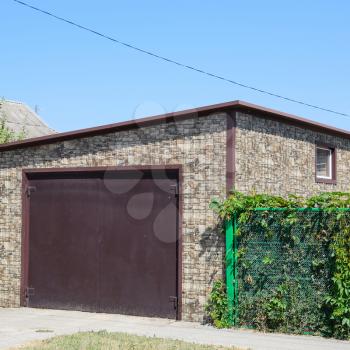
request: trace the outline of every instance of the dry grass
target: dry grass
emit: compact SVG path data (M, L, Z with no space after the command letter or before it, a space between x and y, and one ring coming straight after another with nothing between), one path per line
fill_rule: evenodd
M218 346L200 345L181 341L165 339L145 337L138 336L121 333L110 333L103 331L99 332L83 332L65 336L58 336L42 341L33 342L17 349L24 350L108 350L190 350L243 350L236 347L224 347Z

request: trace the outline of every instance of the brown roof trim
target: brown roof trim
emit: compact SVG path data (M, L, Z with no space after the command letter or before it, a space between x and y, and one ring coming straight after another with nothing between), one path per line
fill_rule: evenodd
M331 135L336 136L342 137L350 139L350 131L343 129L338 128L321 123L305 118L268 108L253 104L243 101L236 101L236 109L253 113L259 116L300 127L315 131L320 132Z
M0 145L0 152L46 144L62 141L99 135L119 131L132 129L157 124L162 122L166 123L175 120L190 119L188 118L199 117L219 112L224 112L230 110L234 110L247 111L258 115L259 116L298 126L325 133L350 139L350 132L345 130L329 126L303 118L275 110L263 107L242 101L235 101L211 105L198 108L160 115L138 119L90 128L33 138L4 144Z

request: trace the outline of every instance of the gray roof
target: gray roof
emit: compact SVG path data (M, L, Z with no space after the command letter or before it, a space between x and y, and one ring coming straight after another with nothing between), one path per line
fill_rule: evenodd
M56 131L50 128L30 107L23 103L14 101L4 100L0 100L0 119L5 118L6 126L14 132L18 133L24 130L25 134L25 138L30 138L48 135L56 133Z

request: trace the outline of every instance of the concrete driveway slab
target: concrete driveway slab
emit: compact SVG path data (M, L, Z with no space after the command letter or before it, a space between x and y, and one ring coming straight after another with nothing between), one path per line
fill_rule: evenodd
M94 331L105 330L111 332L123 332L132 334L181 340L198 343L216 345L235 346L257 350L350 350L350 342L310 336L298 336L278 334L268 334L243 330L218 330L209 326L205 326L195 323L154 318L148 318L119 315L90 313L74 311L48 310L25 308L15 308L11 309L0 309L0 349L6 349L24 344L30 341L44 339L57 335L70 334L82 331Z

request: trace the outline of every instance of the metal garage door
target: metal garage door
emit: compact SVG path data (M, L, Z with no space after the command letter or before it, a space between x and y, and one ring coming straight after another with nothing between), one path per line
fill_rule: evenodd
M28 230L28 260L26 288L26 305L32 307L66 309L176 318L177 314L178 246L177 233L178 207L176 190L178 183L178 174L174 171L165 170L139 171L135 170L111 171L102 171L55 173L36 173L29 175L27 186L27 209L29 213Z

